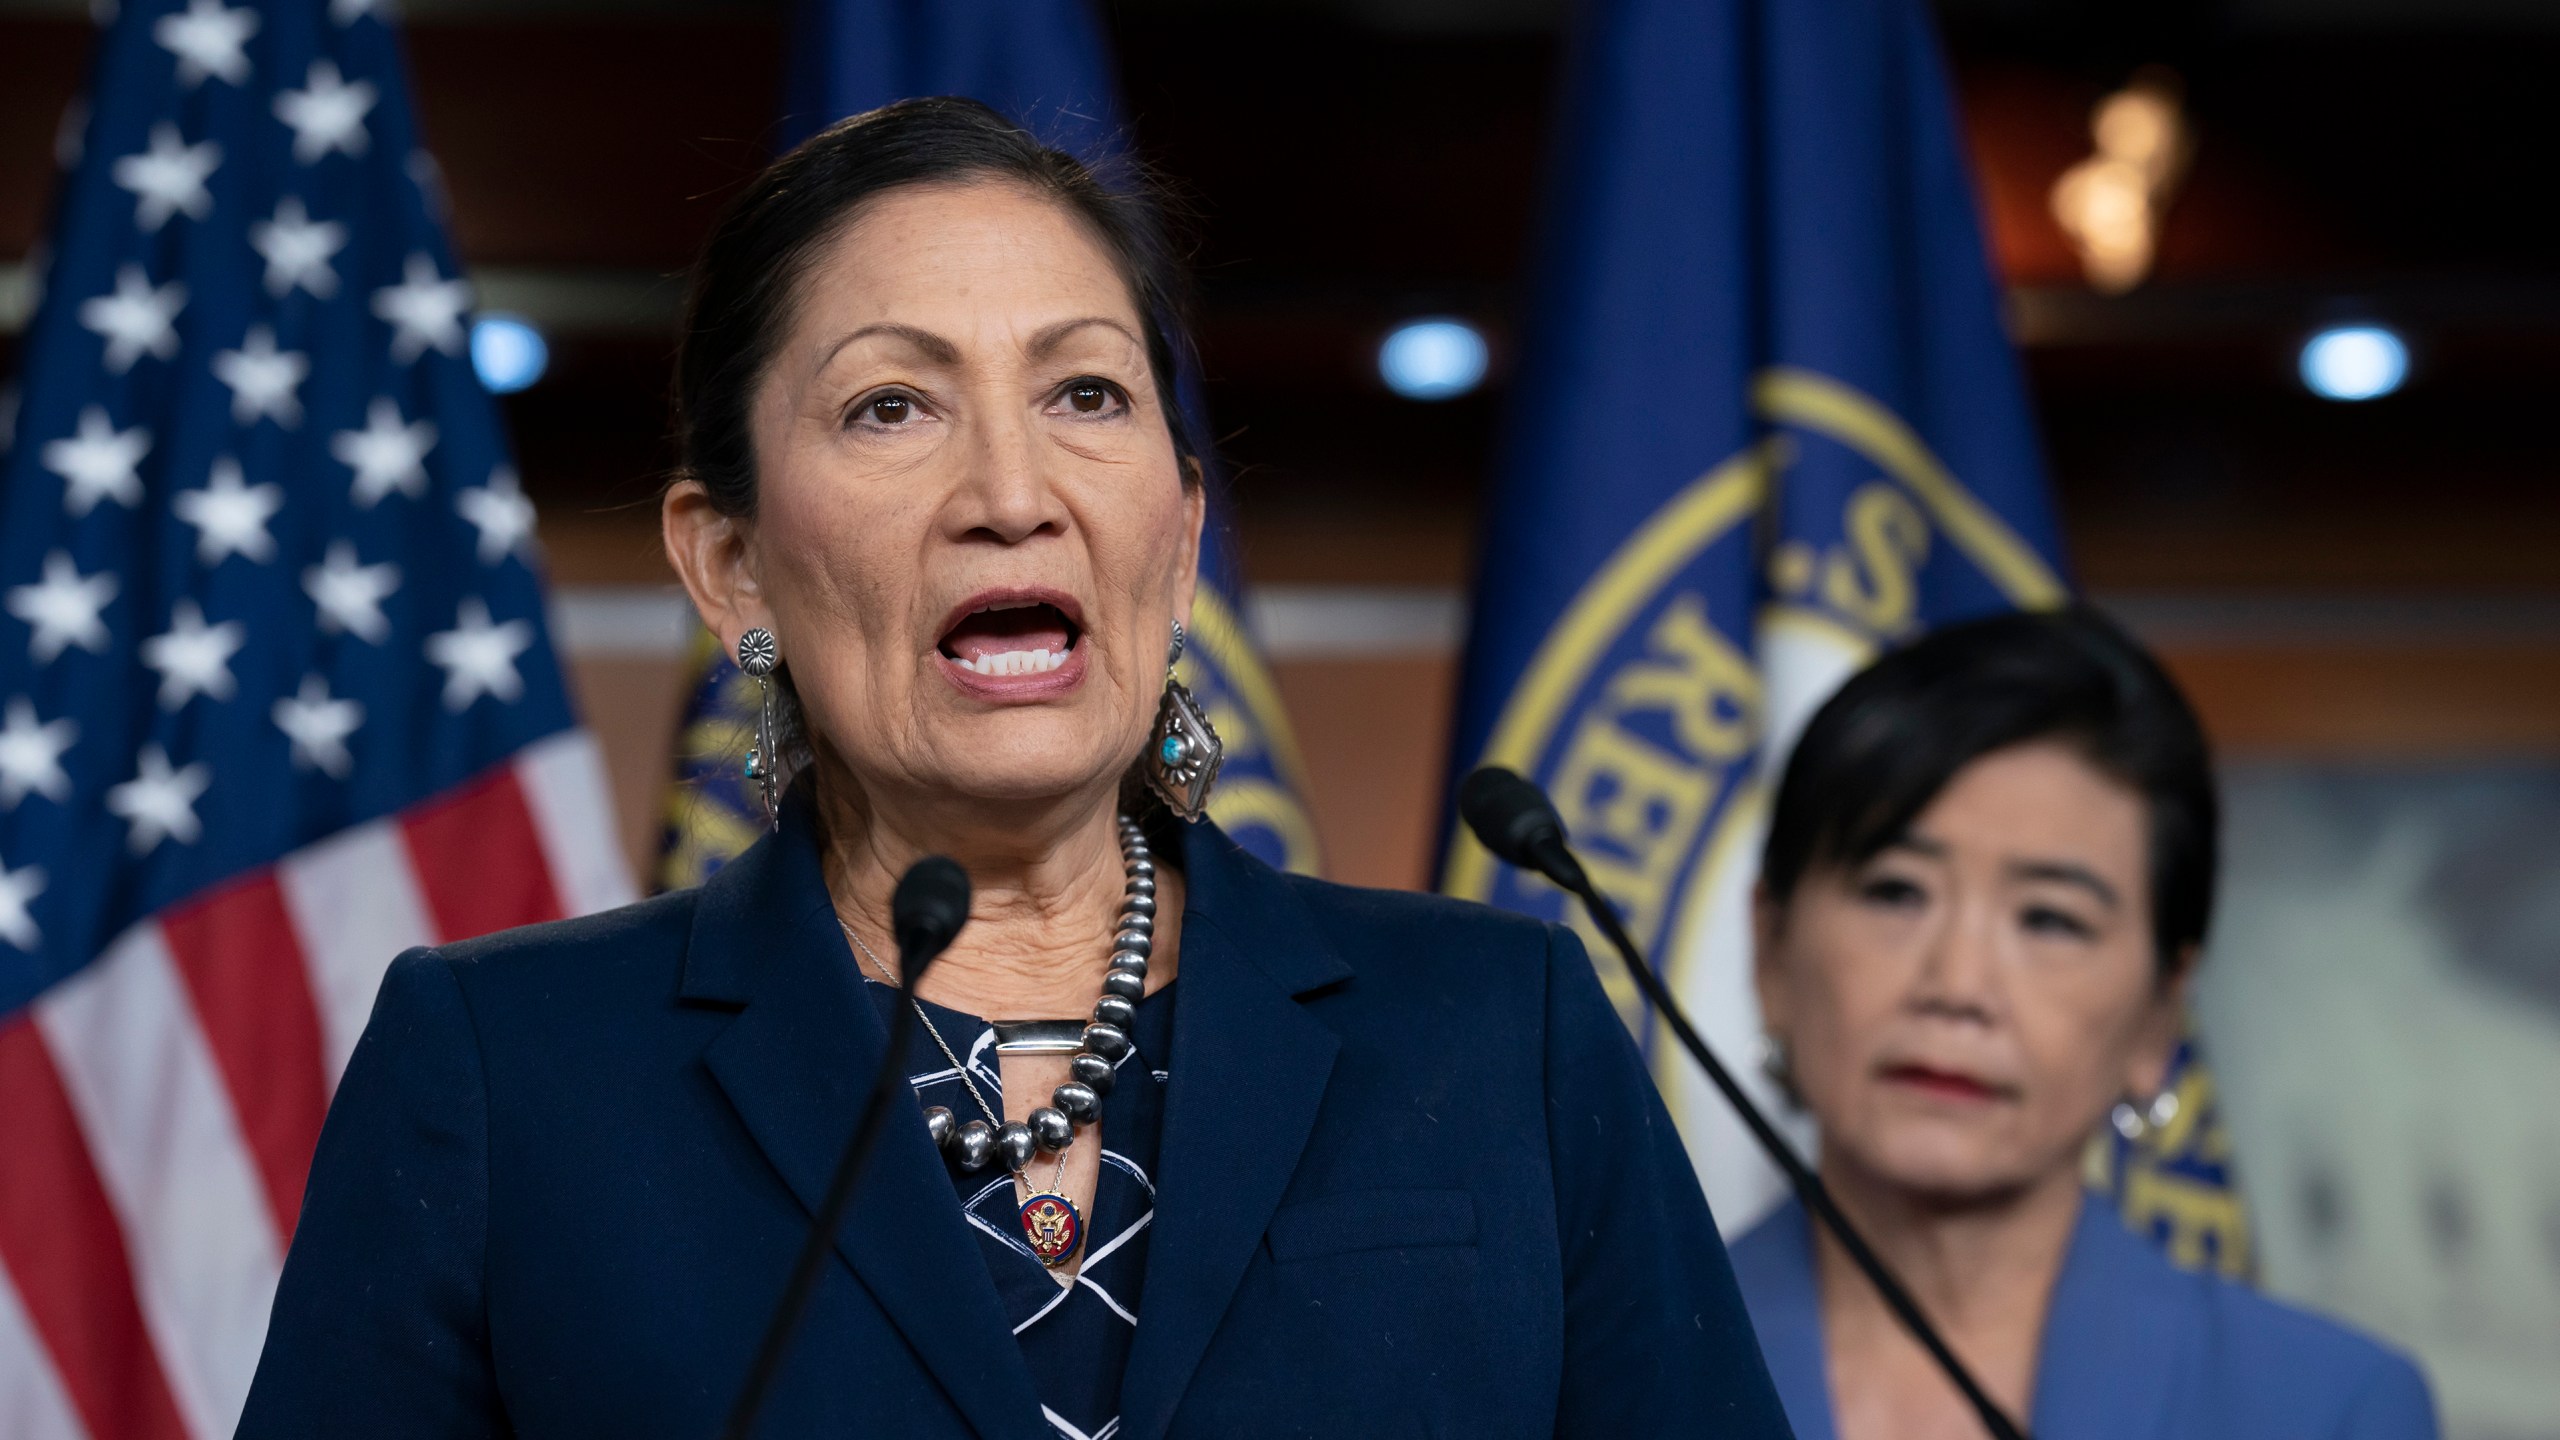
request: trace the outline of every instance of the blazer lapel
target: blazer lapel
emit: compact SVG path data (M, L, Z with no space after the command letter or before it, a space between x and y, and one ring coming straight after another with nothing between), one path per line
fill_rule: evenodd
M1785 1200L1737 1249L1733 1262L1772 1382L1780 1394L1797 1440L1835 1440L1811 1219L1797 1201Z
M806 796L794 794L781 828L713 878L698 904L683 988L686 1000L745 1005L706 1051L706 1064L749 1132L801 1205L815 1215L886 1049L886 1032L862 988L824 888ZM912 1106L893 1111L834 1246L977 1432L986 1437L1046 1437L1038 1398L976 1244L966 1227L944 1168ZM799 1364L811 1364L804 1334ZM771 1277L778 1297L785 1275Z
M1183 921L1173 1055L1145 1285L1121 1398L1122 1434L1132 1440L1160 1440L1291 1178L1314 1124L1339 1045L1338 1037L1299 1006L1296 996L1350 979L1351 971L1320 937L1284 880L1243 853L1211 824L1187 827L1183 841L1188 892Z
M2179 1412L2195 1400L2203 1357L2202 1312L2194 1302L2196 1278L2177 1271L2145 1241L2125 1230L2107 1200L2091 1194L2083 1197L2082 1210L2050 1303L2039 1353L2032 1429L2037 1435L2092 1440L2163 1440L2176 1435L2204 1433L2209 1427Z

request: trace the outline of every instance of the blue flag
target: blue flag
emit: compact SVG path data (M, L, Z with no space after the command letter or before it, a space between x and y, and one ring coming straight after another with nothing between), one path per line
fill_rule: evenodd
M434 169L416 135L397 35L366 0L125 0L98 41L89 90L62 127L65 175L15 392L0 399L0 1193L0 1426L13 1434L225 1435L236 1426L329 1094L364 1028L381 975L400 950L593 909L630 897L597 763L548 642L531 513L468 355L469 292L444 233Z
M1105 166L1126 148L1106 39L1087 0L804 0L798 15L786 133L795 143L836 120L904 98L959 94L990 104L1049 145ZM1313 873L1320 863L1316 835L1302 801L1302 769L1276 686L1242 623L1219 497L1223 479L1208 456L1211 511L1181 677L1202 705L1227 752L1210 813L1240 844L1274 865ZM737 771L753 728L753 686L706 645L678 745L676 785L669 792L658 882L664 889L697 883L751 841L763 822L759 799ZM1197 442L1210 436L1190 358L1184 356L1175 399Z
M1591 7L1570 83L1532 332L1484 550L1452 758L1459 770L1500 762L1547 785L1593 875L1725 1056L1747 1056L1760 1037L1748 979L1748 910L1769 781L1809 713L1854 669L1923 628L2008 607L2053 606L2065 597L2059 537L2017 363L2002 327L1943 66L1919 0L1609 0ZM1684 1058L1656 1065L1724 1224L1747 1225L1778 1195L1778 1180ZM1498 865L1472 839L1453 833L1443 873L1447 890L1553 919L1569 916L1559 892ZM1632 988L1606 964L1631 1022L1641 1025Z

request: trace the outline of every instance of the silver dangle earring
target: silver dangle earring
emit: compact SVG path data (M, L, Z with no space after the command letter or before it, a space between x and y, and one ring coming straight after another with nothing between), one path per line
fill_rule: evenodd
M1755 1045L1757 1065L1763 1076L1792 1106L1802 1107L1792 1071L1791 1057L1785 1039L1765 1030Z
M778 828L778 757L776 753L772 677L778 658L774 635L763 627L752 627L741 635L737 649L738 668L757 682L761 695L756 744L747 755L744 767L745 777L759 782L761 797L771 828Z
M1142 764L1149 786L1175 815L1186 821L1198 821L1206 812L1208 798L1223 760L1223 745L1192 693L1177 679L1174 668L1184 650L1187 636L1179 620L1173 622L1165 685Z
M2137 1109L2130 1099L2120 1100L2111 1111L2110 1122L2121 1137L2129 1143L2138 1143L2153 1132L2165 1128L2177 1118L2181 1103L2175 1089L2167 1089L2155 1096L2147 1108Z

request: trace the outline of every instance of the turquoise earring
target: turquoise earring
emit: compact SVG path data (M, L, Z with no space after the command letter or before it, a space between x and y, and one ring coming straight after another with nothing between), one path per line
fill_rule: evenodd
M1173 671L1188 640L1182 623L1174 621L1164 689L1142 765L1149 786L1174 814L1185 821L1197 821L1206 814L1208 798L1223 760L1223 745L1194 697Z
M744 764L745 777L757 781L770 828L778 828L778 758L775 752L774 725L774 703L771 677L779 658L773 634L763 627L752 627L743 633L737 645L737 660L740 670L757 681L761 694L756 746L749 751Z

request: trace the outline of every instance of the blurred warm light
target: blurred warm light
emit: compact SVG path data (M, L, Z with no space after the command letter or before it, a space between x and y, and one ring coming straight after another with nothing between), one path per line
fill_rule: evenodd
M2335 326L2308 339L2300 355L2300 373L2305 386L2318 396L2337 401L2361 401L2382 397L2400 389L2409 369L2409 352L2404 340L2390 329L2376 325Z
M1453 398L1471 392L1482 382L1489 368L1489 347L1479 330L1464 321L1445 317L1412 320L1395 328L1382 342L1378 355L1379 376L1391 391L1405 398L1428 401Z
M547 368L548 348L542 334L528 321L512 314L496 313L481 315L473 325L470 340L471 363L482 385L494 395L520 392L538 381Z
M2180 107L2181 89L2174 74L2153 66L2136 75L2130 84L2101 101L2091 117L2096 152L2069 169L2056 182L2051 197L2052 214L2073 243L2090 284L2102 291L2122 294L2146 277L2155 257L2159 227L2192 153L2193 140Z

